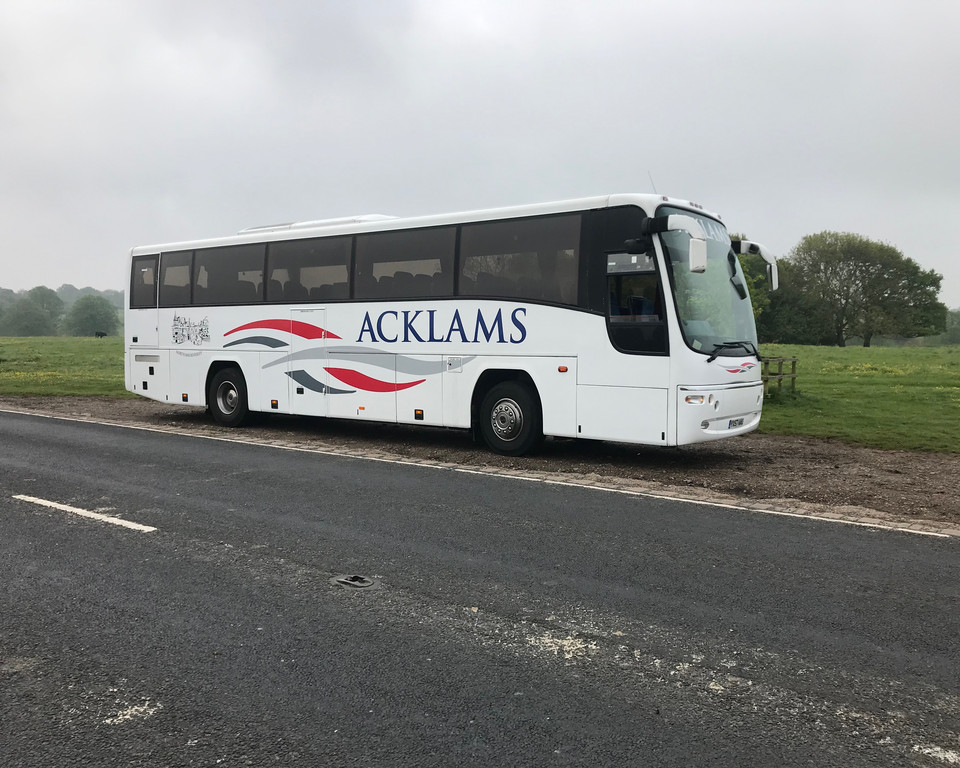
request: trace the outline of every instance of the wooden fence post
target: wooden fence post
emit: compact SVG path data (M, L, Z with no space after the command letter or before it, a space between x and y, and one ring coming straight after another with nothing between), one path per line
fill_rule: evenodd
M762 379L765 396L769 394L769 385L770 381L776 381L778 390L782 390L782 383L785 378L789 380L791 392L796 392L797 365L798 361L798 357L771 357L763 359ZM784 373L783 368L785 363L791 363L790 373ZM770 373L770 367L772 363L777 363L777 368L776 373Z

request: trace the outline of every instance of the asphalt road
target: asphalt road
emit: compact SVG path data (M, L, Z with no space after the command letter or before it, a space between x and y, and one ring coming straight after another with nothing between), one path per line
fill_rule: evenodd
M520 479L0 413L0 766L527 766L960 766L960 542ZM156 528L141 532L23 498L65 505ZM330 582L337 575L362 576L374 585L359 589Z

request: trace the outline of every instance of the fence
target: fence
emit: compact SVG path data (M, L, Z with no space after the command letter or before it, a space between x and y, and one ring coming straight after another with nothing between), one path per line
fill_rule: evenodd
M775 381L777 385L777 389L780 390L784 379L788 379L791 392L795 392L796 388L797 368L798 357L772 357L763 359L762 379L764 386L764 393L768 395L770 382ZM784 363L790 363L790 373L784 373ZM776 372L771 372L771 368L776 365Z

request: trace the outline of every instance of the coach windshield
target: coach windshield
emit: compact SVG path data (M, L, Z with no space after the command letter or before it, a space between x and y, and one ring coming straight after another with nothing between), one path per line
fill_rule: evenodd
M741 356L757 353L757 336L754 316L745 277L725 227L717 221L685 210L663 207L656 212L658 216L681 214L695 218L703 227L707 237L707 266L703 272L691 272L688 259L690 235L683 231L669 231L660 234L663 246L682 334L687 345L696 352L711 356Z

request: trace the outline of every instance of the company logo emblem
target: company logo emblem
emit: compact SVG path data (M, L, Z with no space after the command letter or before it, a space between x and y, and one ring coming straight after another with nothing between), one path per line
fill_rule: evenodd
M209 327L209 319L205 318L200 321L195 321L179 315L175 315L173 319L172 328L172 340L174 344L183 344L188 342L196 346L200 346L205 342L210 342Z
M507 317L499 308L495 313L484 315L483 310L477 309L475 314L466 313L462 315L457 308L449 318L443 316L435 309L408 311L386 310L374 316L366 312L356 341L393 344L398 342L447 343L456 340L463 344L493 343L500 344L521 344L528 337L525 322L526 308L515 308Z
M734 367L728 367L724 366L726 371L732 374L746 373L757 366L755 362L745 361Z

